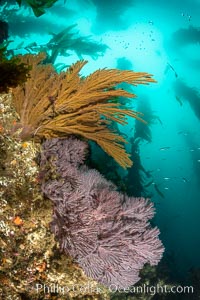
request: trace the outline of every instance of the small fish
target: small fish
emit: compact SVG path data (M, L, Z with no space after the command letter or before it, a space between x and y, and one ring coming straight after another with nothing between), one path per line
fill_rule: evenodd
M176 78L178 77L178 75L175 70L172 66L171 64L167 63L168 66L170 66L168 67L172 69L174 73Z
M182 135L187 136L188 134L188 133L183 131L179 131L178 134L184 134Z
M181 100L179 99L181 98L176 95L175 97L177 101L177 103L178 101L181 107L183 104Z
M172 147L167 146L165 147L161 147L160 150L163 151L168 150Z
M153 185L153 180L152 180L143 186L146 187L144 188L149 187L152 183Z
M167 190L170 188L166 187L163 189Z
M148 178L152 177L151 173L153 172L151 171L147 171L143 170L146 175Z
M157 185L158 184L154 184L154 187L156 191L160 197L165 198L164 194L160 191Z
M33 42L29 44L24 48L27 49L25 48L30 48L30 49L37 46L37 43L35 42Z
M185 177L184 177L182 177L183 182L186 182L184 183L189 182Z
M165 69L164 74L166 75L170 69L174 72L176 79L178 76L178 75L175 70L172 66L172 65L167 62L167 65Z
M162 126L163 124L160 118L158 116L157 119Z
M170 178L169 177L165 177L164 180L169 180Z
M153 118L153 120L157 120L162 126L163 124L161 120L158 116L153 116L152 120Z
M16 50L18 50L22 49L22 47L24 43L24 41L22 41L19 45L18 43Z

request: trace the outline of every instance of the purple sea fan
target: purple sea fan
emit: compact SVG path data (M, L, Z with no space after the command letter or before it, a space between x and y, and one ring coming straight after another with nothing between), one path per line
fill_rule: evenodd
M53 219L51 223L51 228L60 244L61 250L75 259L83 269L88 276L107 286L114 284L121 288L126 288L136 283L139 279L139 272L147 262L155 266L162 257L163 249L162 242L158 239L159 231L157 228L151 228L149 221L154 216L154 210L153 205L148 199L130 197L117 191L117 187L112 183L103 178L99 172L95 170L91 170L83 164L87 150L86 143L71 137L68 140L61 140L55 139L44 143L44 150L42 154L41 166L49 175L44 181L42 185L43 192L54 202L54 206Z
M84 163L85 160L88 152L88 144L85 142L77 139L73 136L71 136L67 139L63 139L55 138L47 140L43 143L43 150L41 154L41 167L49 160L54 161L54 165L56 164L57 167L63 167L67 164L71 164L73 166L77 167ZM62 173L62 170L60 170L60 173Z

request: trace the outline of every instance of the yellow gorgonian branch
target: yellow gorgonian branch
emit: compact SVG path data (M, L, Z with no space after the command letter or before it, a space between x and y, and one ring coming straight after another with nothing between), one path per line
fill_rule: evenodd
M72 134L78 135L94 141L98 144L124 168L132 166L132 162L126 152L123 144L126 142L124 138L109 128L109 124L113 121L123 125L127 123L127 116L140 119L140 116L138 112L122 107L121 103L116 101L116 97L122 97L133 98L135 95L120 88L115 87L120 83L125 82L133 85L144 84L155 82L152 78L150 74L142 72L135 72L127 70L123 71L116 69L102 69L98 70L86 77L82 77L78 74L87 61L79 61L74 64L64 72L58 74L55 70L52 65L47 65L41 64L45 57L43 53L36 55L30 55L20 56L21 62L28 64L32 66L28 80L24 84L13 89L13 102L16 110L20 117L20 125L22 129L21 135L22 139L29 139L35 137L43 138L60 137L65 137Z

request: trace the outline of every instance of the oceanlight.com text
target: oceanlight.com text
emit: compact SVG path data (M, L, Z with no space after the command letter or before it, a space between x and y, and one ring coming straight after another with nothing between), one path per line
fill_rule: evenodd
M120 288L116 286L118 285L113 284L109 286L109 291L112 292L124 293L137 294L148 294L152 295L159 294L171 294L169 293L176 294L191 294L195 291L194 290L193 286L183 286L179 285L175 286L162 285L156 284L158 285L148 285L144 284L140 286L133 286L129 288Z

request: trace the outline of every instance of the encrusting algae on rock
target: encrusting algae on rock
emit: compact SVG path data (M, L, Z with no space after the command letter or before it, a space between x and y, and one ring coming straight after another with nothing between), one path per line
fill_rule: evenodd
M28 299L66 299L66 294L69 299L109 299L108 293L105 288L101 287L102 292L100 296L95 291L98 285L95 281L88 278L84 275L82 270L74 263L72 259L60 254L57 243L55 241L54 236L51 232L49 226L52 216L52 205L50 200L43 198L38 183L38 168L37 164L34 160L38 151L37 145L31 142L24 142L20 140L17 131L13 136L12 128L18 117L11 104L12 94L0 94L0 124L1 128L0 137L0 263L0 299L15 299L19 300ZM57 283L61 288L68 286L76 286L76 289L62 295L62 290L57 293L52 292ZM85 288L88 284L93 286L93 291L89 291ZM82 292L78 292L78 287L83 287ZM48 293L48 287L52 288Z

